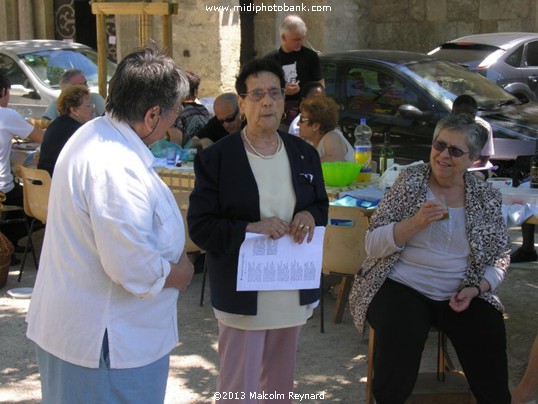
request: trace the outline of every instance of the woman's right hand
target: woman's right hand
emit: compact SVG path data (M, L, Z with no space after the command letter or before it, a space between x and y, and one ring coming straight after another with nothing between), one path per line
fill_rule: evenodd
M442 219L443 215L447 213L447 209L440 201L434 200L427 200L415 215L408 219L395 224L393 232L394 241L397 246L403 246L417 233L433 223Z
M447 212L447 208L438 200L427 200L415 215L414 218L416 225L422 228L427 226L434 222L441 220Z
M177 289L181 291L186 291L189 285L194 274L194 267L188 257L186 252L184 250L177 264L170 262L171 269L169 274L165 281L164 288L172 287Z
M249 232L261 234L265 234L269 236L273 239L278 239L284 236L288 233L289 229L289 224L285 221L275 216L264 219L257 222L249 223L246 228L246 231Z

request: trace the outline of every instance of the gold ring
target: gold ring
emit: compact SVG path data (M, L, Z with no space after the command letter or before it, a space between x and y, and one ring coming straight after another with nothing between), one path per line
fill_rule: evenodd
M311 228L310 227L309 225L306 225L305 228L307 231Z

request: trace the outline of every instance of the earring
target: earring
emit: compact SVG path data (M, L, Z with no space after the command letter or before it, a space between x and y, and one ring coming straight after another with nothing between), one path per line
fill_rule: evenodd
M241 122L245 122L246 121L246 117L244 113L241 113L239 117L239 118Z
M281 120L285 120L287 117L287 115L285 111L284 110Z

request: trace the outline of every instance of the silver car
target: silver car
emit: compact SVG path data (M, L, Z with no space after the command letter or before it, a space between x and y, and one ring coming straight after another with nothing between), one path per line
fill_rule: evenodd
M60 95L59 78L66 69L79 69L83 71L92 92L98 92L98 80L97 53L91 48L85 45L73 42L52 40L21 40L0 42L0 71L7 75L11 82L11 93L9 107L13 108L26 117L42 117L48 105ZM107 68L107 82L111 78L116 68L114 62L108 61Z
M440 59L444 59L464 65L470 69L483 75L523 101L537 101L538 97L538 33L512 32L493 33L481 34L467 36L452 40L432 50L428 54Z

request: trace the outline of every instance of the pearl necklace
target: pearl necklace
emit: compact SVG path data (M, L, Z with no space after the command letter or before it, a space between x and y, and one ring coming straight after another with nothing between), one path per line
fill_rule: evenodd
M281 140L279 135L277 133L277 145L276 150L273 154L269 155L265 155L261 153L257 150L256 149L249 139L246 133L246 129L243 129L242 133L247 143L250 147L253 152L259 157L263 159L271 159L275 157L278 153L280 151L281 145Z

